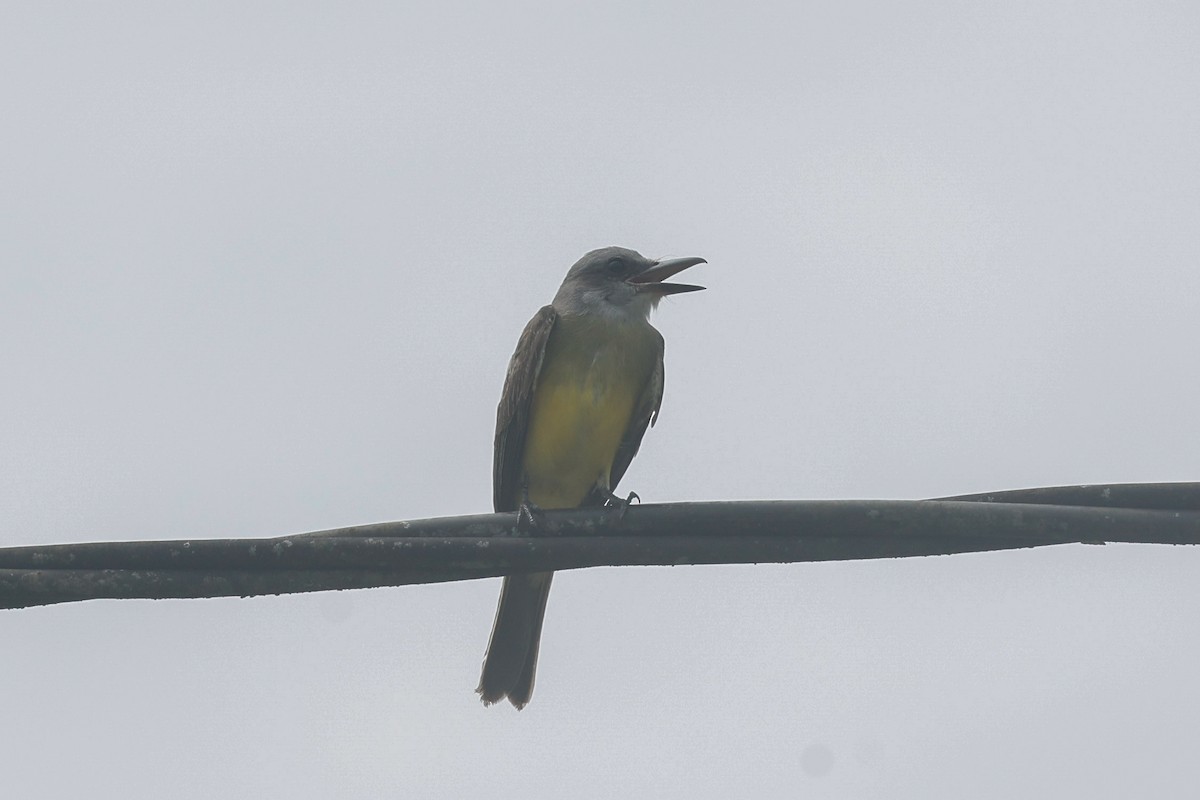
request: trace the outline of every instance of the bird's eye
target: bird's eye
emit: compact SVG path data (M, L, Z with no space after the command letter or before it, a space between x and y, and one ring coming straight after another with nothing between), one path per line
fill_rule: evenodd
M619 258L614 257L605 263L605 272L611 275L619 275L623 273L625 269L624 262Z

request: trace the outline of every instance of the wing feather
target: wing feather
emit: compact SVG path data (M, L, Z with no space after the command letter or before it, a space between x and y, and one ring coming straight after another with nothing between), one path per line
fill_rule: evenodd
M540 309L523 330L509 365L505 382L498 408L494 448L493 477L493 505L496 512L516 510L520 502L520 483L525 441L533 395L544 357L547 343L558 316L554 308L548 305Z

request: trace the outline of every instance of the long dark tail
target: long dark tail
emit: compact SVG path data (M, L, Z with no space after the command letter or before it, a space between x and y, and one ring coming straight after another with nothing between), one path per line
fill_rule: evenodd
M490 705L506 697L519 710L529 702L532 694L542 626L553 571L505 576L493 628L477 691L485 705Z

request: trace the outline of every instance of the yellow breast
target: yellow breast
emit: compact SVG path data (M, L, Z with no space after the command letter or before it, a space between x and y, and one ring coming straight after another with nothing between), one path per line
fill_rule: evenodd
M649 336L639 330L600 333L572 323L571 318L560 318L551 336L536 385L525 444L523 468L529 483L529 501L544 508L568 508L578 506L595 486L609 488L611 468L617 449L631 424L632 418L659 358L653 330L647 328Z

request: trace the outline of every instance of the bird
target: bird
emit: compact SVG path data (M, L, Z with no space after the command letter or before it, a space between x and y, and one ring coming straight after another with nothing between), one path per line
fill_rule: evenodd
M656 423L664 392L664 338L649 322L650 313L664 296L703 290L701 286L664 282L671 276L706 261L698 257L652 260L628 248L606 247L587 252L569 270L550 304L541 308L525 326L510 361L497 411L493 465L493 505L496 512L514 512L534 525L539 510L615 505L624 510L635 495L623 500L613 492L637 452L647 428ZM505 576L476 693L487 706L507 698L518 710L526 706L532 697L542 627L553 571Z

